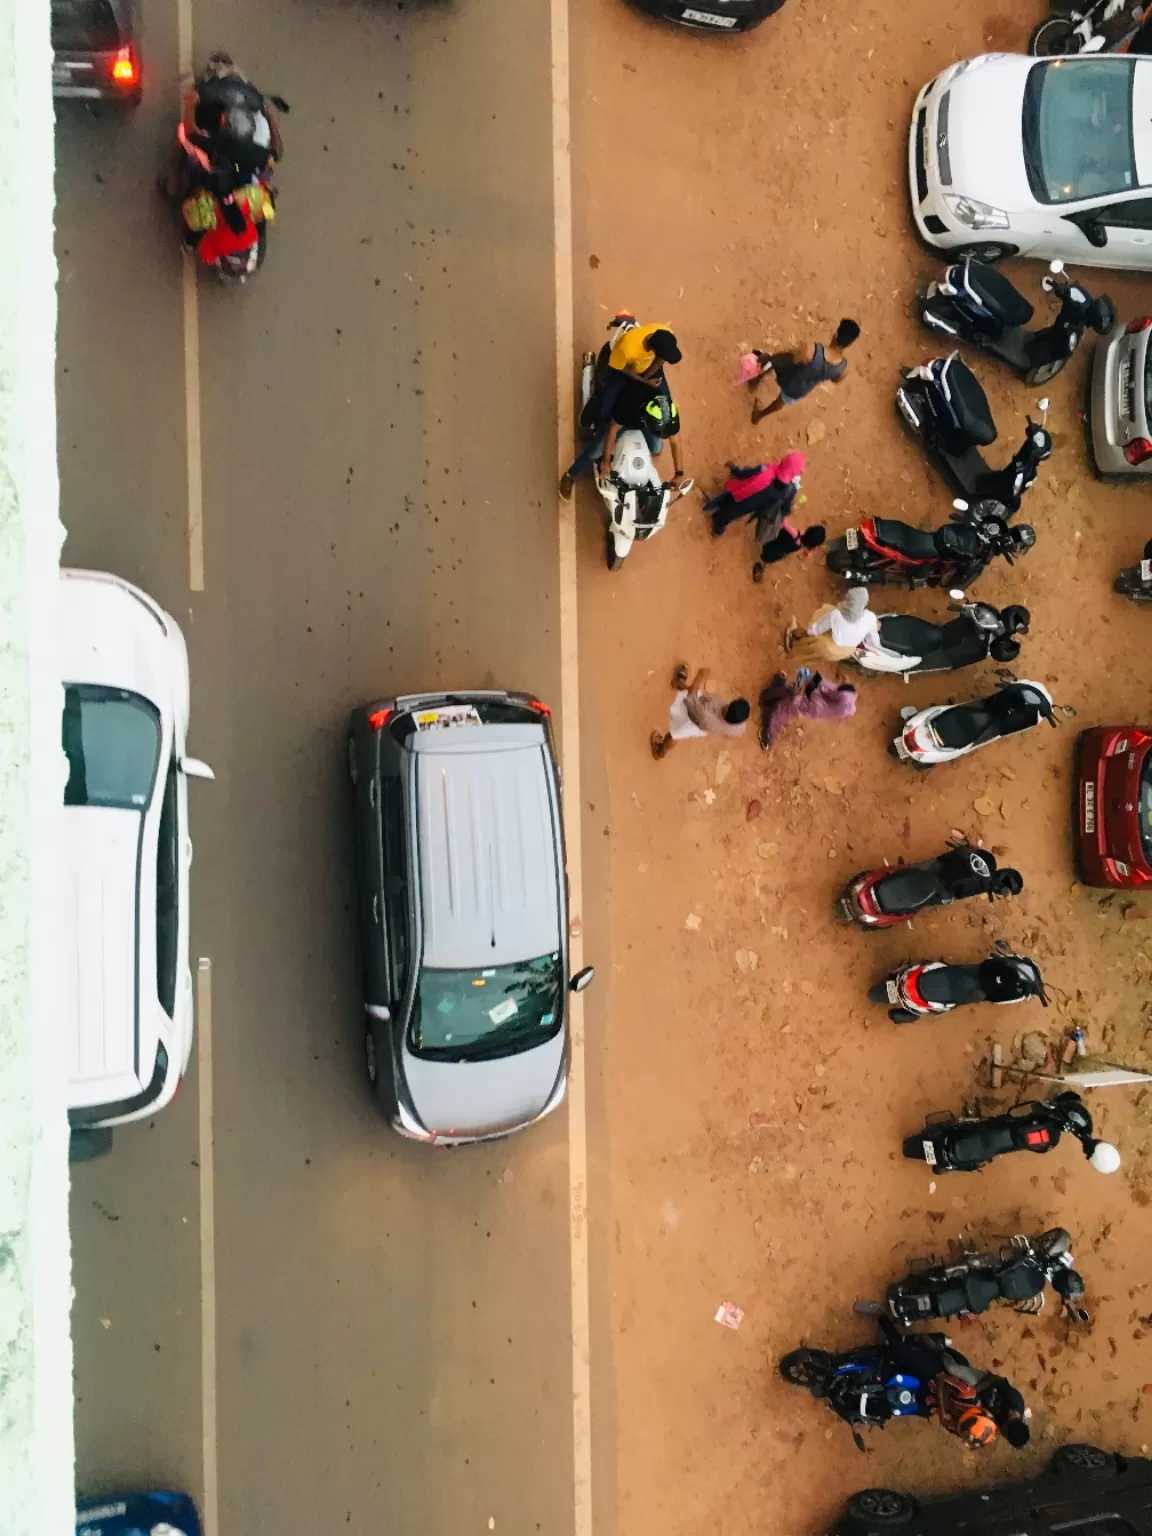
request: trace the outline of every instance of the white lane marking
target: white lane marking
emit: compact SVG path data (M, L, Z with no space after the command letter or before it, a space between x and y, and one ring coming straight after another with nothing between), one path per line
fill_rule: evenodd
M182 292L186 444L187 513L189 549L189 579L191 591L204 591L204 572L198 300L196 262L183 256ZM190 84L193 73L192 9L190 0L177 0L178 44L178 66L181 92Z
M571 1051L568 1091L568 1138L572 1367L574 1536L589 1536L593 1528L592 1480L590 1323L585 1038L585 1018L582 994L571 997ZM558 471L569 463L575 429L570 111L569 0L550 0L551 29L553 198L554 218ZM564 776L571 919L576 930L569 939L572 971L583 966L582 875L582 802L580 764L579 677L575 499L558 499L559 543L559 611L562 733L561 756Z
M201 1353L203 1536L218 1536L216 1281L214 1209L214 1159L211 960L203 956L198 962L197 1009L199 1125Z

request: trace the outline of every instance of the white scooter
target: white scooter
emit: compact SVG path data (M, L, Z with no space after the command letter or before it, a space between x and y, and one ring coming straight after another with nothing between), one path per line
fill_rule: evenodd
M664 526L671 502L691 492L695 483L692 478L683 479L678 486L662 480L658 473L644 433L637 430L622 430L617 434L610 468L607 476L596 471L596 485L607 509L606 560L609 570L619 570L636 541L649 539ZM601 350L599 358L589 351L583 354L581 382L581 412L592 398L598 375L606 367L608 354L619 338L638 323L630 316L617 316L610 339Z
M904 723L901 734L890 743L889 754L922 770L967 755L997 739L1029 729L1044 719L1055 728L1053 698L1044 685L1027 680L1001 684L995 694L963 703L935 706L918 712L910 705L900 712Z

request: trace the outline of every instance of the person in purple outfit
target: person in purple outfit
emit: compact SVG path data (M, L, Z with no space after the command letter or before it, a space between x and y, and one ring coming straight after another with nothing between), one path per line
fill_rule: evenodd
M768 750L778 739L790 720L841 720L850 718L855 712L857 700L856 688L850 684L839 684L824 680L819 673L812 673L806 668L800 668L794 681L790 684L783 673L777 672L760 695L761 722L759 740L762 750Z

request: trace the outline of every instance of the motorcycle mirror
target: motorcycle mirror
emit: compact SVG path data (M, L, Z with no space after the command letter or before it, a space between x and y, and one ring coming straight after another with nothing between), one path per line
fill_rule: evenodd
M963 590L958 588L949 589L949 596L954 602L963 603L965 599L965 594Z
M679 493L681 497L685 496L691 492L694 487L694 477L690 477L680 482Z
M1060 275L1065 269L1065 264L1062 259L1054 259L1049 264L1049 272L1054 275Z
M1071 706L1060 706L1061 712L1068 718L1076 718L1077 712L1075 708Z
M1050 403L1048 397L1043 397L1038 400L1038 406L1041 411L1046 413L1048 411Z
M957 510L963 512L969 510L969 502L961 498L955 498L952 503L953 507Z

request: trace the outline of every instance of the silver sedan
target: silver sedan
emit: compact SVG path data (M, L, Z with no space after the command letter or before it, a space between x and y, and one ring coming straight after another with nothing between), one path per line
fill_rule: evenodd
M1094 357L1091 398L1091 425L1094 457L1100 474L1110 476L1152 475L1152 373L1149 368L1149 343L1152 336L1152 316L1142 316L1124 324L1118 322L1110 334L1098 344Z

